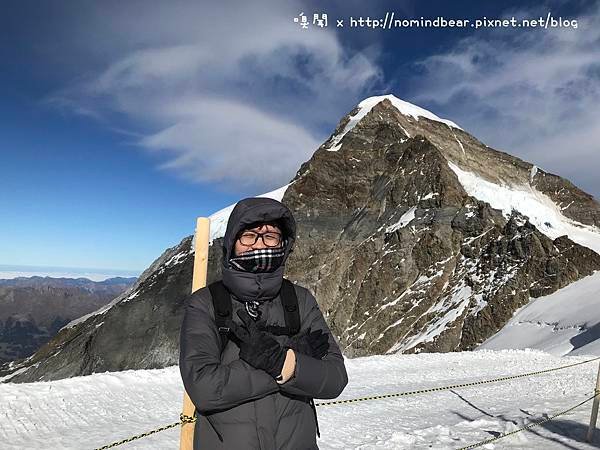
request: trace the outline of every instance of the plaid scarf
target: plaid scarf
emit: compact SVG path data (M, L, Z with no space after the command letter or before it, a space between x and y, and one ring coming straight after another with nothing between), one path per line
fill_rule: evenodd
M230 258L230 266L238 270L252 273L265 272L271 272L277 269L283 261L285 253L285 241L283 246L277 247L257 249L251 250Z

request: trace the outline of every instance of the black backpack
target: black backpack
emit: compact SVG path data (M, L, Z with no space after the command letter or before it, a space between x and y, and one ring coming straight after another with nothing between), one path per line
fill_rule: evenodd
M211 295L215 313L215 320L221 340L221 353L224 350L228 342L230 329L227 326L227 322L232 316L232 303L231 296L229 292L222 282L222 280L218 280L208 285ZM284 278L282 282L280 295L284 309L285 327L277 326L267 326L267 330L273 334L293 336L299 332L301 326L299 309L297 296L292 282ZM320 436L316 407L312 398L309 403L315 415L317 437Z

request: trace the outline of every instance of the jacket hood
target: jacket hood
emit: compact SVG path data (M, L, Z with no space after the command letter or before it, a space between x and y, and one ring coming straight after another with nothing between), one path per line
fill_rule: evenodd
M223 241L223 255L222 264L223 282L233 295L243 301L253 300L262 301L275 297L281 288L285 263L289 255L293 250L296 237L296 223L291 211L282 203L274 199L261 197L244 198L236 204L230 215ZM281 229L286 242L283 261L278 269L272 272L256 273L243 272L229 267L229 259L233 254L235 241L239 233L243 230L265 222L277 222Z

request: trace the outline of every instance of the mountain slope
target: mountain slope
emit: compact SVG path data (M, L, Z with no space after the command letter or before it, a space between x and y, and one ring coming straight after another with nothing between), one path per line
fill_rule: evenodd
M504 328L487 340L478 348L483 349L519 349L534 348L558 355L573 355L600 354L600 271L577 281L549 295L537 298L516 312Z

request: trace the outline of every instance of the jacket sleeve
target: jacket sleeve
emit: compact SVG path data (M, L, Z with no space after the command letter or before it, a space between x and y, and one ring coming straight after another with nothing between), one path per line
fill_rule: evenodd
M302 320L301 332L307 329L312 331L321 330L329 337L329 351L321 360L296 352L296 362L295 375L288 381L280 385L281 391L296 395L300 395L322 399L331 399L339 396L347 384L348 379L343 357L338 345L327 324L312 293L308 289L303 289L306 293L305 302L308 315Z
M197 291L187 299L180 335L180 344L179 367L185 389L199 413L204 414L228 409L251 400L257 399L278 391L279 386L272 376L261 370L256 369L239 359L227 364L221 364L221 339L214 318L214 314L210 297L199 295Z

